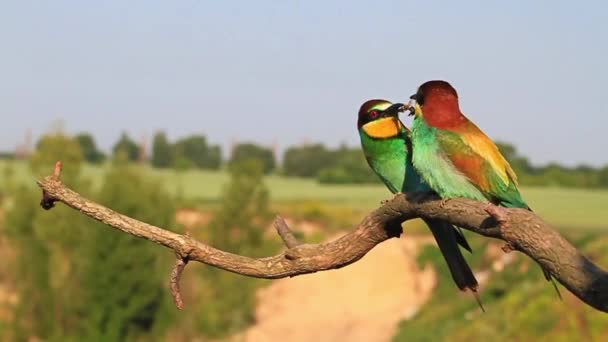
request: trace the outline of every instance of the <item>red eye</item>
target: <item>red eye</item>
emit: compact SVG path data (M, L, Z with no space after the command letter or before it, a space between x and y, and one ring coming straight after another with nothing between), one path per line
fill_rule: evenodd
M371 118L376 118L378 115L378 111L374 110L369 113L369 114Z

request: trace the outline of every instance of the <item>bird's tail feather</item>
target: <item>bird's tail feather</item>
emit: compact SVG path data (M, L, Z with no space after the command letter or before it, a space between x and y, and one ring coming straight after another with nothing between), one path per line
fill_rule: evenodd
M541 265L540 264L541 269L546 280L551 282L556 292L559 299L562 300L563 300L561 293L554 278L552 277L551 273L547 270Z
M472 249L468 243L462 231L459 227L453 226L454 229L454 233L457 243L466 250L470 253L472 253Z
M459 248L455 228L450 224L444 221L431 219L426 219L425 222L429 227L447 264L453 279L455 283L460 290L471 290L476 297L481 308L485 311L477 295L478 283L471 269L467 263Z

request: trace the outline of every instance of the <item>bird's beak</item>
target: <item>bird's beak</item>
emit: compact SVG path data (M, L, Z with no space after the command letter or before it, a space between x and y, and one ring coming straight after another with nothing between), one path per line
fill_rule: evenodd
M398 117L399 113L407 110L406 105L405 105L401 103L394 103L384 111L384 116L389 117Z
M412 116L415 115L415 107L418 96L417 94L414 94L410 96L410 101L408 102L407 109L409 111L408 116Z

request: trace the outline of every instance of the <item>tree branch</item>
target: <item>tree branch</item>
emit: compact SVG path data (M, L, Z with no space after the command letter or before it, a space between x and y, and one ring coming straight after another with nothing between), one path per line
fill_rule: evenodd
M423 218L440 219L482 235L503 240L513 249L523 252L537 262L572 293L589 305L601 311L608 312L608 274L585 257L556 231L533 213L526 210L498 208L485 203L465 199L443 200L412 194L398 195L367 215L353 231L332 242L311 245L298 243L282 218L278 217L274 225L287 247L286 251L274 256L256 259L219 250L195 240L189 236L175 233L123 215L83 197L63 184L59 178L60 163L53 174L37 183L43 191L42 207L51 210L53 202L61 202L85 215L126 233L157 243L173 250L178 259L171 276L171 289L178 309L183 305L179 291L179 278L188 261L198 261L231 272L251 277L273 279L293 276L343 267L357 261L378 244L401 233L396 224L419 217Z
M282 217L278 216L275 220L274 225L276 229L279 236L280 236L287 248L293 248L301 244L300 243L293 234L285 221Z
M184 269L188 262L187 259L178 258L175 264L171 274L170 281L170 287L173 298L177 308L181 310L183 309L183 301L181 296L180 287L179 283Z

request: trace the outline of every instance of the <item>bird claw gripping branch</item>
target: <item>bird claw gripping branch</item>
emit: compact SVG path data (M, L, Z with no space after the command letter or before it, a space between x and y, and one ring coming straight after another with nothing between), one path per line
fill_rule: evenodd
M41 207L46 210L49 210L53 208L56 201L58 201L57 199L51 196L43 190L42 194L42 198L40 202ZM62 163L61 161L57 161L55 165L54 174L50 177L59 182L61 173L62 167Z

